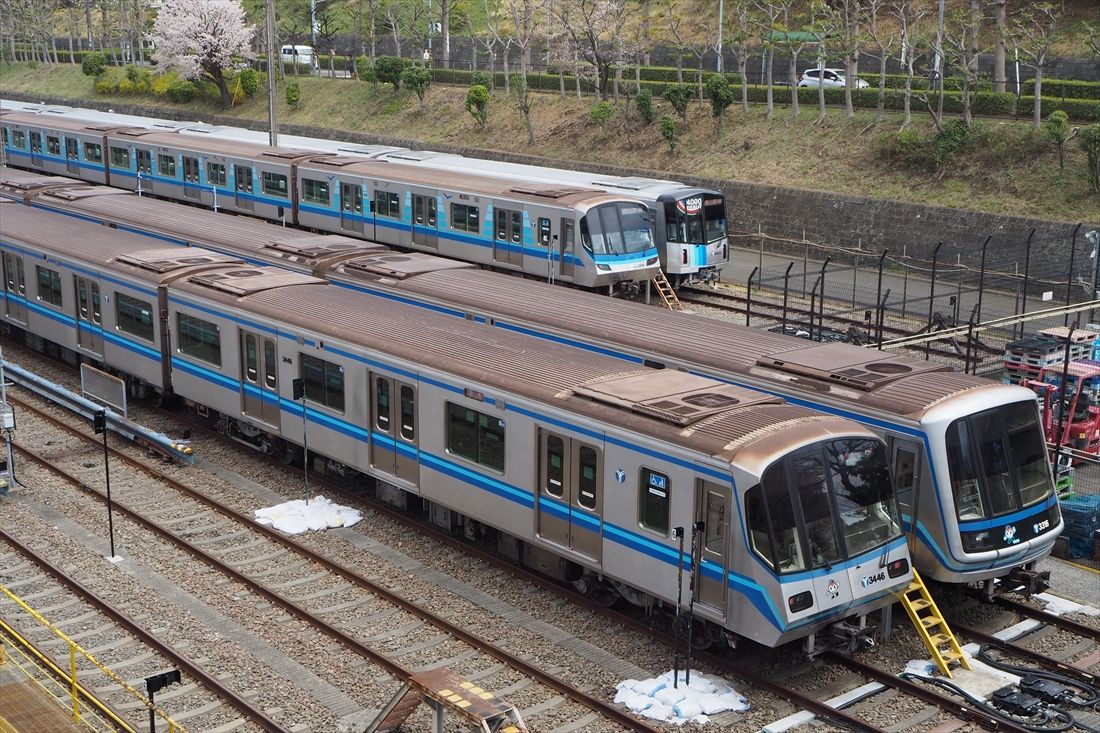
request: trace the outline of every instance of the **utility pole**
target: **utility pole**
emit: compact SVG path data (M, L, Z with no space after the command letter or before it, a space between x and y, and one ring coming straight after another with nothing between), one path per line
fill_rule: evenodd
M266 0L265 35L269 102L268 106L269 120L269 139L271 147L276 147L278 143L278 128L276 110L277 76L277 68L275 64L275 15L274 0Z

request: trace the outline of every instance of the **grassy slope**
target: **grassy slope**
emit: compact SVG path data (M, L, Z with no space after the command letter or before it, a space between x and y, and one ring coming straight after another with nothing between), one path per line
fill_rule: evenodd
M645 168L665 173L745 180L1052 219L1095 221L1100 215L1100 199L1089 192L1083 176L1084 156L1075 143L1067 145L1067 175L1059 177L1055 148L1041 145L1037 158L1015 154L1027 146L1008 144L1001 150L984 151L942 178L892 167L875 157L877 132L866 129L874 113L861 113L848 125L841 110L831 110L823 123L815 126L816 107L804 108L798 120L788 121L789 110L778 108L775 120L766 120L763 107L751 107L747 115L731 107L719 140L707 107L694 106L675 155L670 153L654 124L644 129L618 115L602 131L586 119L591 100L548 95L537 97L534 110L538 146L527 148L524 122L501 92L494 96L488 130L481 130L463 108L465 89L438 86L429 91L426 111L419 111L415 96L356 82L301 78L302 106L292 110L280 101L280 120L290 123L351 130L421 140L425 146L442 143L513 151L557 158ZM53 68L0 67L0 89L120 102L169 104L161 99L93 95L89 78L81 76L78 67ZM266 120L266 100L262 97L231 110L230 115ZM1027 132L1027 123L997 120L982 122L1015 137ZM220 110L206 101L190 105L196 119ZM893 130L900 124L898 116L889 116L882 127ZM918 130L928 124L924 115L914 115Z

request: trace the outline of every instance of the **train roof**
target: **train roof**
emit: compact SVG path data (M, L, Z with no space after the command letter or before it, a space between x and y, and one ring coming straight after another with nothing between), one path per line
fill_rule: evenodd
M0 196L15 197L25 200L35 197L47 191L89 188L89 184L76 180L60 176L49 176L15 169L5 166L0 169Z
M527 398L595 420L652 436L755 471L794 447L831 436L872 436L856 423L784 403L780 399L683 372L632 367L615 358L581 353L575 349L427 312L423 309L348 291L303 273L246 264L234 257L196 248L149 248L148 238L6 201L4 205L4 238L8 246L28 245L57 256L58 260L78 259L152 283L172 282L173 293L192 295L280 323L283 327L354 345Z
M172 286L177 293L187 293L268 318L291 328L379 352L580 415L668 441L700 452L758 470L779 452L832 435L872 435L854 423L784 403L780 399L681 371L624 367L622 360L585 354L574 349L425 312L417 308L326 285L304 284L262 289L253 293L240 293L234 280L248 282L290 273L260 266L189 277Z

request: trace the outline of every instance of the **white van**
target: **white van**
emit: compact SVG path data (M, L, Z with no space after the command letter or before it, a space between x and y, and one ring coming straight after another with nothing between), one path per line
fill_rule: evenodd
M309 68L315 71L319 68L318 60L315 51L311 46L305 45L283 45L280 52L281 62L287 64L296 63L300 65L308 65Z

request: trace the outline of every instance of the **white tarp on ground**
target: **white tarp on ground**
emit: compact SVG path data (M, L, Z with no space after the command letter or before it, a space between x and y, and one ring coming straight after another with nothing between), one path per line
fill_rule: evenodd
M1076 613L1092 616L1100 615L1100 610L1091 606L1081 604L1071 600L1063 598L1047 593L1041 593L1032 596L1045 604L1045 610L1049 613L1059 616L1067 614Z
M257 522L264 524L291 535L301 534L305 532L352 526L361 520L362 516L358 510L336 504L323 496L319 495L310 500L294 500L270 507L255 510L254 514Z
M678 677L678 686L674 685L674 673L670 671L656 678L641 681L629 680L618 683L615 702L649 719L682 725L687 722L707 723L709 716L728 711L743 711L749 708L748 701L720 677L692 671L689 684L685 682L686 670L680 670Z

